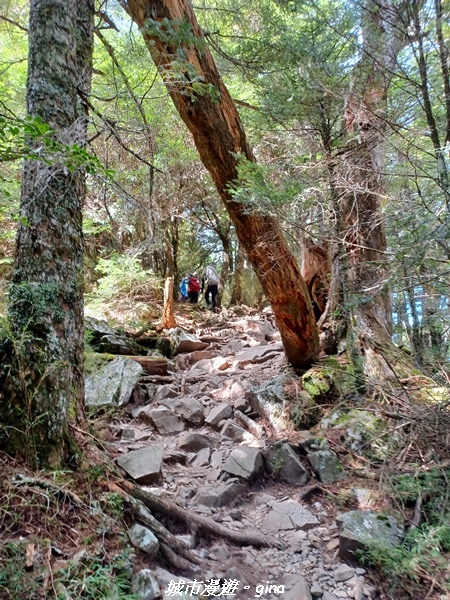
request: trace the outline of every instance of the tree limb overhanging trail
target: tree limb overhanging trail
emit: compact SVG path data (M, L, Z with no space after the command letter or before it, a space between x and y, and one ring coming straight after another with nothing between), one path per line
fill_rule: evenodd
M191 3L187 0L120 0L120 4L138 25L154 62L180 115L192 134L201 159L211 175L221 198L233 222L238 239L244 248L273 310L288 360L295 368L307 369L318 356L318 335L310 298L296 260L284 237L278 220L271 215L263 213L259 208L235 200L231 188L239 180L238 167L242 159L255 163L255 158L246 138L238 113L231 97L221 78L197 21Z

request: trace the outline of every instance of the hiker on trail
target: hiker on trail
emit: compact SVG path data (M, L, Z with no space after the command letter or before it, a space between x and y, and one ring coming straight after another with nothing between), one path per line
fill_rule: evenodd
M189 302L197 304L198 300L199 293L201 289L200 283L196 274L189 274L188 279L188 292Z
M184 276L180 283L179 287L180 295L179 300L185 303L188 299L188 278Z
M208 309L212 304L212 311L216 313L216 298L218 291L218 286L220 278L215 268L211 266L207 266L204 271L202 278L202 288L201 286L202 293L206 284L205 299Z

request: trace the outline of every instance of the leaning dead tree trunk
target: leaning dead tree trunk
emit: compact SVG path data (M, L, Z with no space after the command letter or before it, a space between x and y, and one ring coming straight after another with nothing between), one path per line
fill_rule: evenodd
M163 314L160 322L157 327L158 330L169 329L177 327L177 323L174 316L173 303L173 295L174 283L172 277L167 277L165 282L164 295L164 301Z
M288 360L295 368L308 368L318 355L318 339L316 325L310 299L297 262L284 237L279 224L275 218L234 200L229 187L238 181L238 164L241 157L254 162L254 156L245 136L239 116L229 93L220 76L196 19L191 3L187 0L121 0L121 4L140 28L152 58L167 86L168 91L179 113L192 134L201 159L211 176L233 222L239 241L243 246L274 312ZM182 41L173 31L184 31ZM180 71L180 60L184 65Z

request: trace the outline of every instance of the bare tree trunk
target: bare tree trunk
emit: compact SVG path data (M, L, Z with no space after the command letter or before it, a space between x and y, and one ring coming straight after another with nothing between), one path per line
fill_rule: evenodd
M174 104L192 134L202 162L209 171L234 224L238 239L245 249L264 291L272 306L288 360L297 368L308 368L318 355L318 336L310 299L297 262L284 237L278 221L274 218L233 200L229 186L238 181L238 163L241 156L250 161L255 160L245 136L239 116L227 89L223 83L196 19L191 3L187 0L121 0L122 5L140 28L154 62L166 84ZM171 31L187 27L188 23L190 28L183 41L176 41ZM182 73L174 70L174 57L186 63Z
M84 337L83 324L83 268L82 207L85 195L85 177L81 167L72 172L64 165L64 156L52 155L50 164L35 160L26 162L24 166L16 257L10 295L9 318L15 351L1 414L8 436L8 450L25 456L30 463L59 466L68 458L71 444L68 427L70 405L74 403L82 406L84 393L83 362ZM54 130L56 140L63 145L85 145L87 122L85 109L78 101L77 88L85 94L89 94L92 53L92 40L94 5L93 0L70 2L63 0L30 0L30 10L27 97L28 115L38 116Z

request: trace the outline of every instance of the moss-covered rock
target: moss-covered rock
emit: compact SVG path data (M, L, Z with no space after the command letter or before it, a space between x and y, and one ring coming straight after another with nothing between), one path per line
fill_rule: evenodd
M326 369L320 366L309 369L303 376L303 386L305 391L311 396L313 400L317 400L329 393L332 388L332 381L330 378L330 372Z
M288 430L309 428L317 424L320 415L319 408L312 397L302 388L302 381L296 374L289 370L275 377L267 382L260 388L253 388L248 394L249 398L255 409L266 417L274 429L279 432Z
M352 450L365 453L374 459L383 460L387 456L393 437L388 435L388 427L385 420L373 413L366 410L352 409L337 409L321 421L320 428L325 430L332 429L336 429L341 430L341 438L344 444Z

